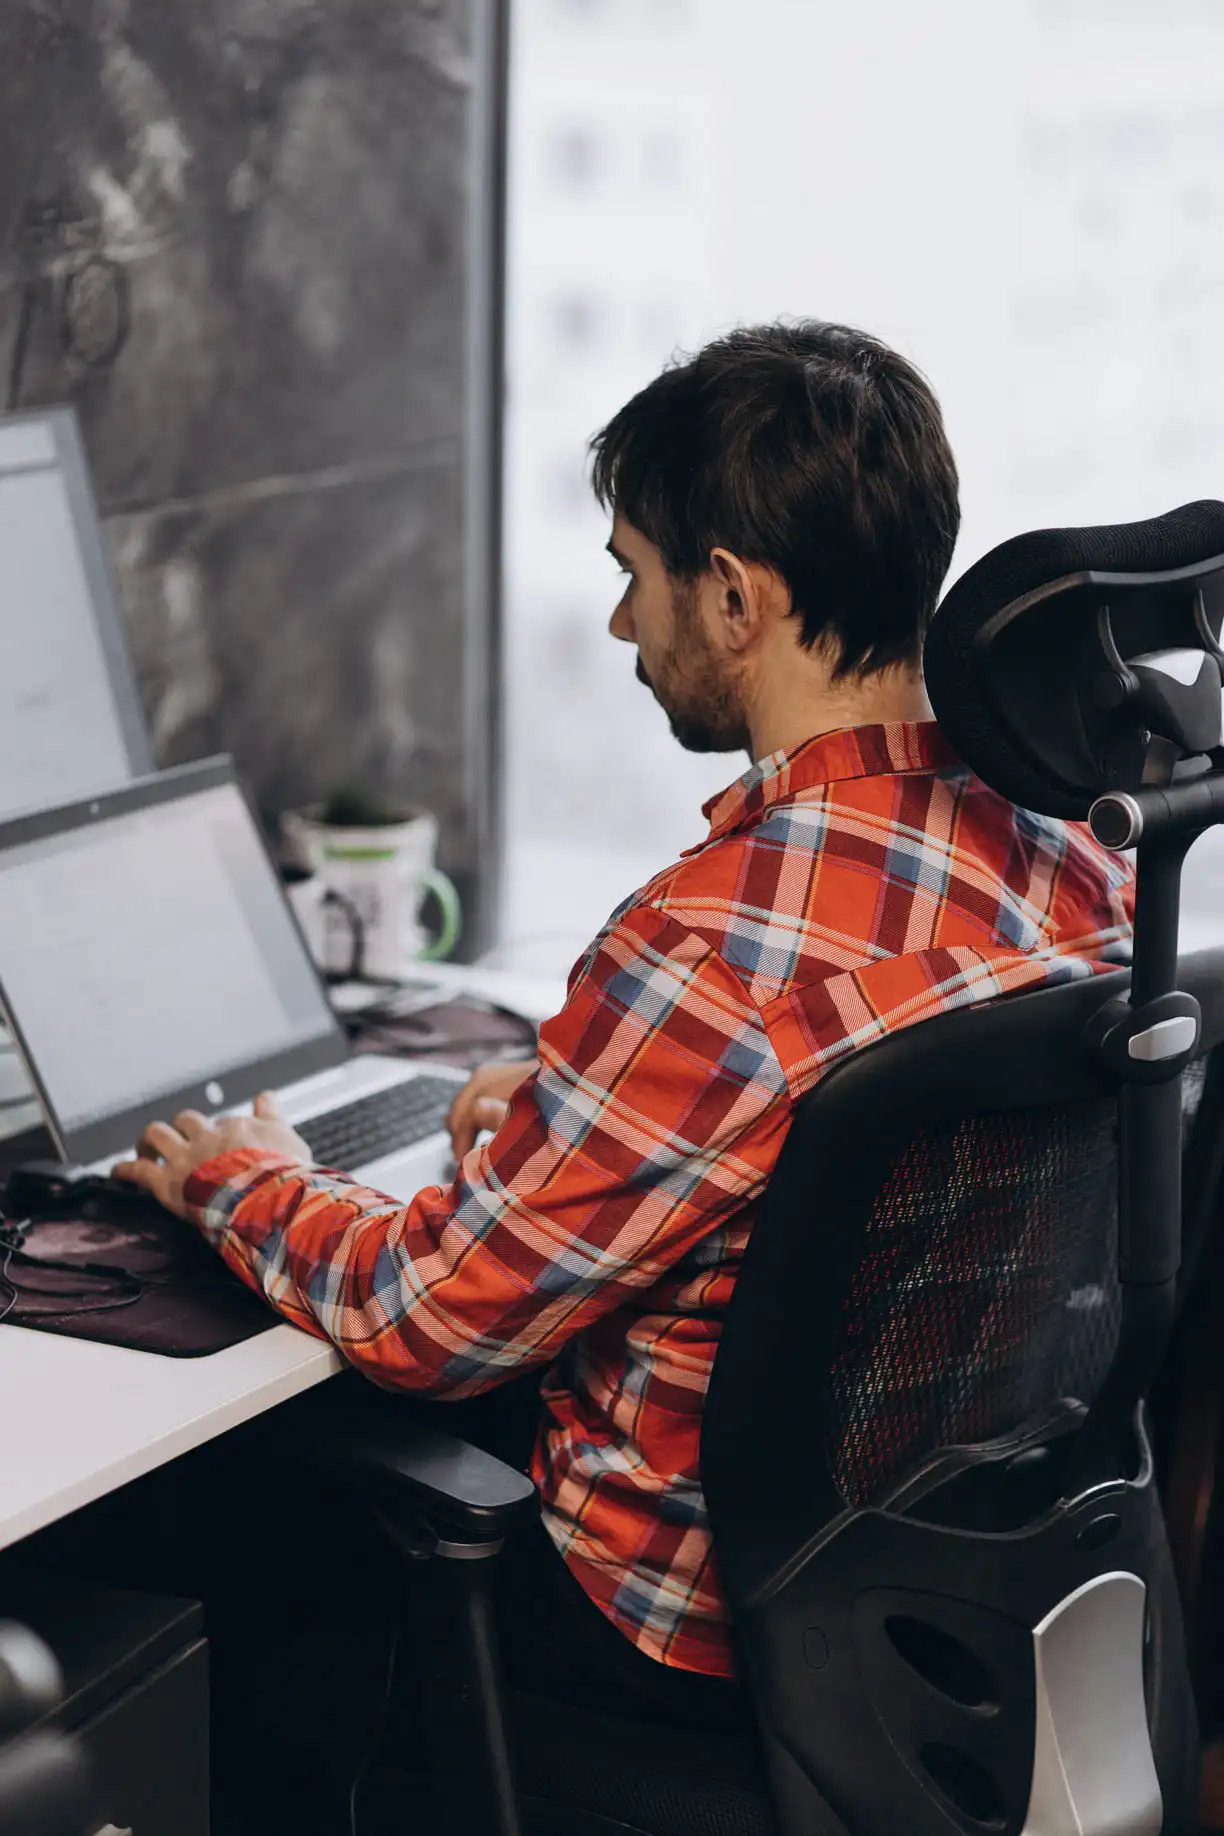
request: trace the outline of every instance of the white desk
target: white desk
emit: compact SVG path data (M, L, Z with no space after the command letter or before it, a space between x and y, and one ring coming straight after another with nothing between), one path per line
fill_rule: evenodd
M92 1501L330 1377L342 1367L333 1348L286 1324L219 1353L199 1359L174 1359L7 1326L0 1328L0 1386L5 1424L0 1463L0 1548L7 1547ZM557 1011L565 994L555 983L446 965L438 975L445 985L493 999L538 1021Z
M331 1347L286 1324L211 1356L194 1359L174 1359L13 1327L0 1330L0 1394L4 1397L5 1431L0 1483L0 1549L11 1544L336 1373L342 1362Z

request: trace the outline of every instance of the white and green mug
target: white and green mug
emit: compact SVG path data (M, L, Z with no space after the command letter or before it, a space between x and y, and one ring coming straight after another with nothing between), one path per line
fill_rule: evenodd
M284 815L284 835L299 856L339 898L324 909L321 966L328 973L340 972L353 957L353 913L361 926L361 960L364 975L397 980L410 971L413 962L445 959L457 942L462 926L461 902L453 882L435 865L438 831L434 816L417 812L392 822L362 826L334 825L322 821L323 805ZM437 935L430 939L421 921L422 905L431 894L441 916Z

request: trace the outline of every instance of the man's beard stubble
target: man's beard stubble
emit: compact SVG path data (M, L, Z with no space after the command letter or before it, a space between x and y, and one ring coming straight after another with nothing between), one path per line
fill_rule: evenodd
M722 674L697 618L695 588L677 587L673 601L675 640L660 669L661 687L646 672L639 652L635 672L638 680L650 690L668 718L672 734L684 749L697 753L722 753L752 750L749 731L732 684Z

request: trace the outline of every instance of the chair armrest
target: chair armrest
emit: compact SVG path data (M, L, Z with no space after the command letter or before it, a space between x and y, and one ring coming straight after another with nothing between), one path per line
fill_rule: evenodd
M538 1496L530 1478L493 1456L451 1434L407 1420L395 1421L385 1414L379 1420L338 1420L320 1426L312 1437L310 1461L366 1490L375 1502L400 1510L407 1507L436 1534L474 1543L498 1541L538 1513Z
M331 1458L384 1497L413 1503L473 1530L501 1535L538 1511L538 1495L530 1479L499 1459L449 1433L411 1423L396 1426L365 1424L330 1450Z
M347 1374L292 1399L247 1426L259 1460L290 1469L305 1466L332 1484L353 1487L385 1516L392 1512L397 1525L423 1525L437 1541L489 1545L538 1515L538 1494L525 1473L422 1417L423 1412L414 1399L378 1389L357 1374ZM437 1417L442 1411L431 1405L427 1414Z

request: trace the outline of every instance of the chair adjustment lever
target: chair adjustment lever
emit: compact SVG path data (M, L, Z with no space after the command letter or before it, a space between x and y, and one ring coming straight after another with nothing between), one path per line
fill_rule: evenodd
M1093 1017L1085 1033L1085 1046L1093 1058L1118 1082L1133 1084L1167 1083L1179 1075L1195 1055L1201 1034L1201 1009L1195 997L1175 991L1133 1007L1124 997L1107 1002Z

